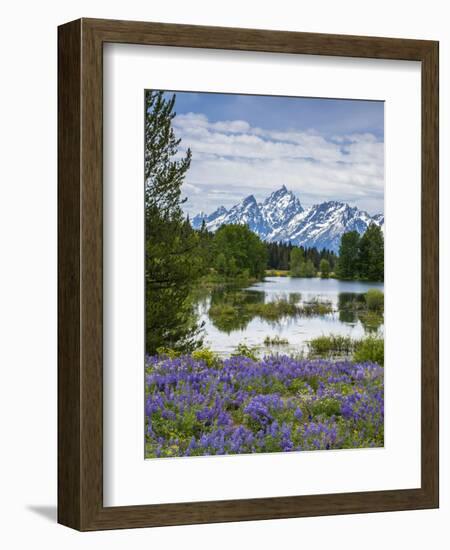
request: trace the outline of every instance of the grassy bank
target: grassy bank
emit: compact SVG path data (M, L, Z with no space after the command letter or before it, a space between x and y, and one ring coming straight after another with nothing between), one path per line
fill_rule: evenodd
M271 269L267 269L265 273L267 277L289 277L290 275L290 271L288 270Z

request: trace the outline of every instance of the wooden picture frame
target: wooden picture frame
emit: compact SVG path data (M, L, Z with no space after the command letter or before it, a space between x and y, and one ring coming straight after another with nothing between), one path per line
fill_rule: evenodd
M438 138L438 43L432 41L350 36L91 19L82 19L60 26L58 32L58 279L58 522L81 531L235 521L434 508L438 506ZM109 507L103 505L102 313L103 309L102 284L102 46L107 42L331 56L420 61L422 69L422 258L421 457L421 487L416 489L220 501Z

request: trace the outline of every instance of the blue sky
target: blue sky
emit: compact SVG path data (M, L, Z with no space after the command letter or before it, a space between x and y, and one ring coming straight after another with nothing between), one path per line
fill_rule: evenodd
M304 207L328 200L341 200L374 214L384 212L384 103L371 101L303 98L183 92L176 92L174 127L176 135L182 139L180 154L189 146L192 151L192 163L184 184L184 191L187 198L186 211L193 215L201 210L209 213L219 206L231 207L247 195L254 194L259 201L284 184L298 196Z
M262 127L268 129L286 129L307 130L313 128L324 135L331 136L336 134L359 133L371 132L382 141L384 130L384 103L380 101L372 101L302 98L267 96L181 92L176 92L176 112L181 114L191 112L200 112L206 115L210 121L231 120L245 120L252 126Z

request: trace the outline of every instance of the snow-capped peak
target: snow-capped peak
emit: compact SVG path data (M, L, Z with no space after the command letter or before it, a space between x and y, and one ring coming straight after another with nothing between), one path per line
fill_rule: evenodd
M287 223L297 214L303 211L303 209L299 200L296 196L283 185L281 188L271 193L260 205L261 212L266 222L273 230Z
M192 227L199 229L204 219L207 229L214 231L224 224L246 224L265 241L282 241L309 247L315 246L320 249L327 248L337 252L342 234L348 231L355 230L362 234L367 228L370 223L375 223L384 229L384 217L381 213L372 217L366 212L350 206L346 203L337 201L327 201L313 206L306 210L302 209L299 199L283 185L273 192L262 202L258 203L253 195L249 195L229 210L222 206L208 216L202 212L193 218Z

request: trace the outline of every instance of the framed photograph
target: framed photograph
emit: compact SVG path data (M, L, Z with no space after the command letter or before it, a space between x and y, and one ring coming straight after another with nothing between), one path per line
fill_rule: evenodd
M85 19L59 26L58 93L59 324L58 329L58 521L81 531L432 508L438 505L438 43L431 41Z

